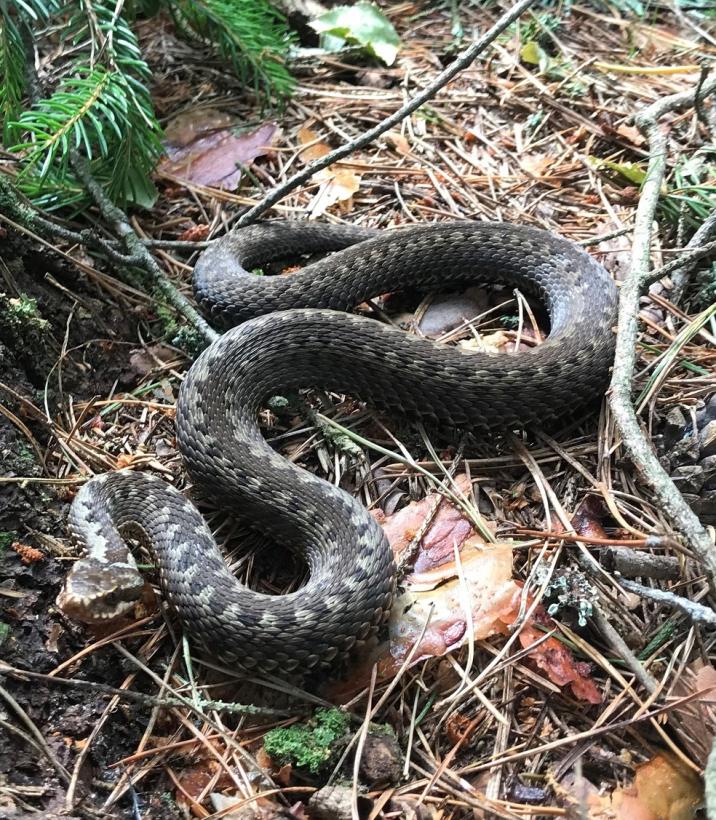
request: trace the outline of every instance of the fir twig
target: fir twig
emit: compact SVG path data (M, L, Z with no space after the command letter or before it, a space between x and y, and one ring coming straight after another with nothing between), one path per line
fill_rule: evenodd
M232 65L236 74L242 81L252 83L256 94L264 99L274 94L281 98L288 96L294 88L294 81L283 63L292 41L283 18L279 11L264 0L183 0L179 2L167 4L179 28L189 37L198 38L215 50Z
M148 87L151 73L141 54L137 40L127 21L120 13L122 7L96 0L92 4L70 3L63 7L62 43L70 47L74 55L56 89L49 96L32 100L32 105L15 118L18 77L20 65L18 53L10 84L11 93L0 97L5 137L17 137L10 149L21 158L18 183L34 202L48 208L81 203L87 196L69 172L69 151L80 152L91 163L93 175L104 185L113 201L123 205L129 202L150 205L157 194L149 176L162 149L159 138L160 128L154 114ZM2 36L10 38L18 49L14 17L2 15ZM23 18L22 12L28 13L24 4L19 7L18 24L29 29L32 21ZM30 68L32 61L23 43L23 65ZM57 8L47 6L47 17Z
M110 695L148 707L170 708L184 705L184 701L173 697L159 697L126 689L122 689L103 683L44 674L14 667L0 660L0 673L19 681L37 681L62 687L80 689L104 695ZM206 700L201 703L201 709L221 711L234 714L274 717L284 717L290 714L294 714L297 710L270 708L216 700Z

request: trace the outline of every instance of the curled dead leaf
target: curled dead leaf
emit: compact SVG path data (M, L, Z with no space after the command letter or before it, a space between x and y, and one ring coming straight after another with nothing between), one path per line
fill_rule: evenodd
M309 205L309 213L311 218L315 218L325 213L328 208L337 203L348 203L352 197L359 189L361 177L348 167L337 162L317 172L314 177L320 184L319 189ZM298 154L304 163L309 163L324 156L330 152L330 146L323 142L314 131L307 127L302 127L298 133L299 143L305 146Z

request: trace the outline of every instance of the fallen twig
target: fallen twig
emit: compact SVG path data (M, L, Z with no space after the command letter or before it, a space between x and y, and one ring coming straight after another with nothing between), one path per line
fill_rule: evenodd
M645 586L639 583L618 576L618 583L625 589L638 595L679 609L695 623L712 627L716 626L716 614L712 609L668 591Z
M659 119L667 112L695 104L695 92L690 91L669 96L648 107L636 117L636 124L645 136L650 147L648 167L635 217L631 267L621 289L615 359L609 394L610 406L625 449L634 465L650 488L664 511L684 540L699 558L709 578L712 589L716 592L716 551L710 536L659 462L650 444L644 436L631 399L632 380L636 359L636 343L638 331L639 299L649 276L652 225L665 172L668 141L659 126ZM716 79L702 85L700 92L703 97L716 91Z
M21 681L38 681L62 687L88 690L100 694L113 696L151 708L171 708L186 705L186 701L173 697L159 697L135 691L117 688L107 684L79 679L67 678L44 674L14 667L0 660L0 674ZM215 700L202 700L200 705L202 709L235 714L268 717L284 717L293 713L297 710L286 710Z
M101 185L92 175L86 161L75 152L72 157L72 165L75 172L98 206L103 216L112 226L116 234L121 238L130 254L142 268L147 276L151 285L157 288L164 297L191 325L208 344L219 336L170 281L129 223L123 211L112 203Z
M671 275L672 285L669 296L673 304L679 303L689 276L698 261L716 253L716 241L709 241L713 235L716 235L716 211L714 211L702 224L690 240L683 253L676 259L649 274L645 281L647 286L667 275Z

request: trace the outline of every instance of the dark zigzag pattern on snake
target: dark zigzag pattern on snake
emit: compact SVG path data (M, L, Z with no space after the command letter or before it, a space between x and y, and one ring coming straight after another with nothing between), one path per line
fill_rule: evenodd
M283 674L329 668L356 644L375 634L388 615L394 585L395 565L383 531L357 499L277 455L261 436L256 415L267 397L287 390L312 386L352 395L387 413L445 428L463 428L481 432L543 424L581 407L604 390L612 357L617 290L606 270L575 244L535 228L460 221L379 232L355 227L273 222L246 228L215 242L200 258L193 273L196 298L209 318L231 328L197 358L181 387L177 408L177 439L187 470L198 492L302 552L311 572L306 586L285 596L267 596L248 589L230 574L207 525L188 499L157 477L124 471L97 477L82 487L71 508L70 529L87 554L71 571L60 601L67 612L87 621L107 617L129 607L142 584L122 536L135 535L151 546L158 564L163 592L194 640L215 658L244 670ZM484 280L517 286L540 297L550 313L551 333L545 342L529 352L512 355L467 353L414 336L364 317L343 313L371 297L407 288L434 289ZM274 259L327 250L337 252L286 277L255 277L246 271Z

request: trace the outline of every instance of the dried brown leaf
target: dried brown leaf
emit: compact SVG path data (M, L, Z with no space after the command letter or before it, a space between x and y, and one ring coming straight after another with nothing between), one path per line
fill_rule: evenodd
M258 157L267 153L278 130L275 123L266 123L253 131L236 136L229 130L217 131L178 148L167 146L167 157L160 163L158 171L191 183L228 190L236 190L243 172L242 167L248 165Z

